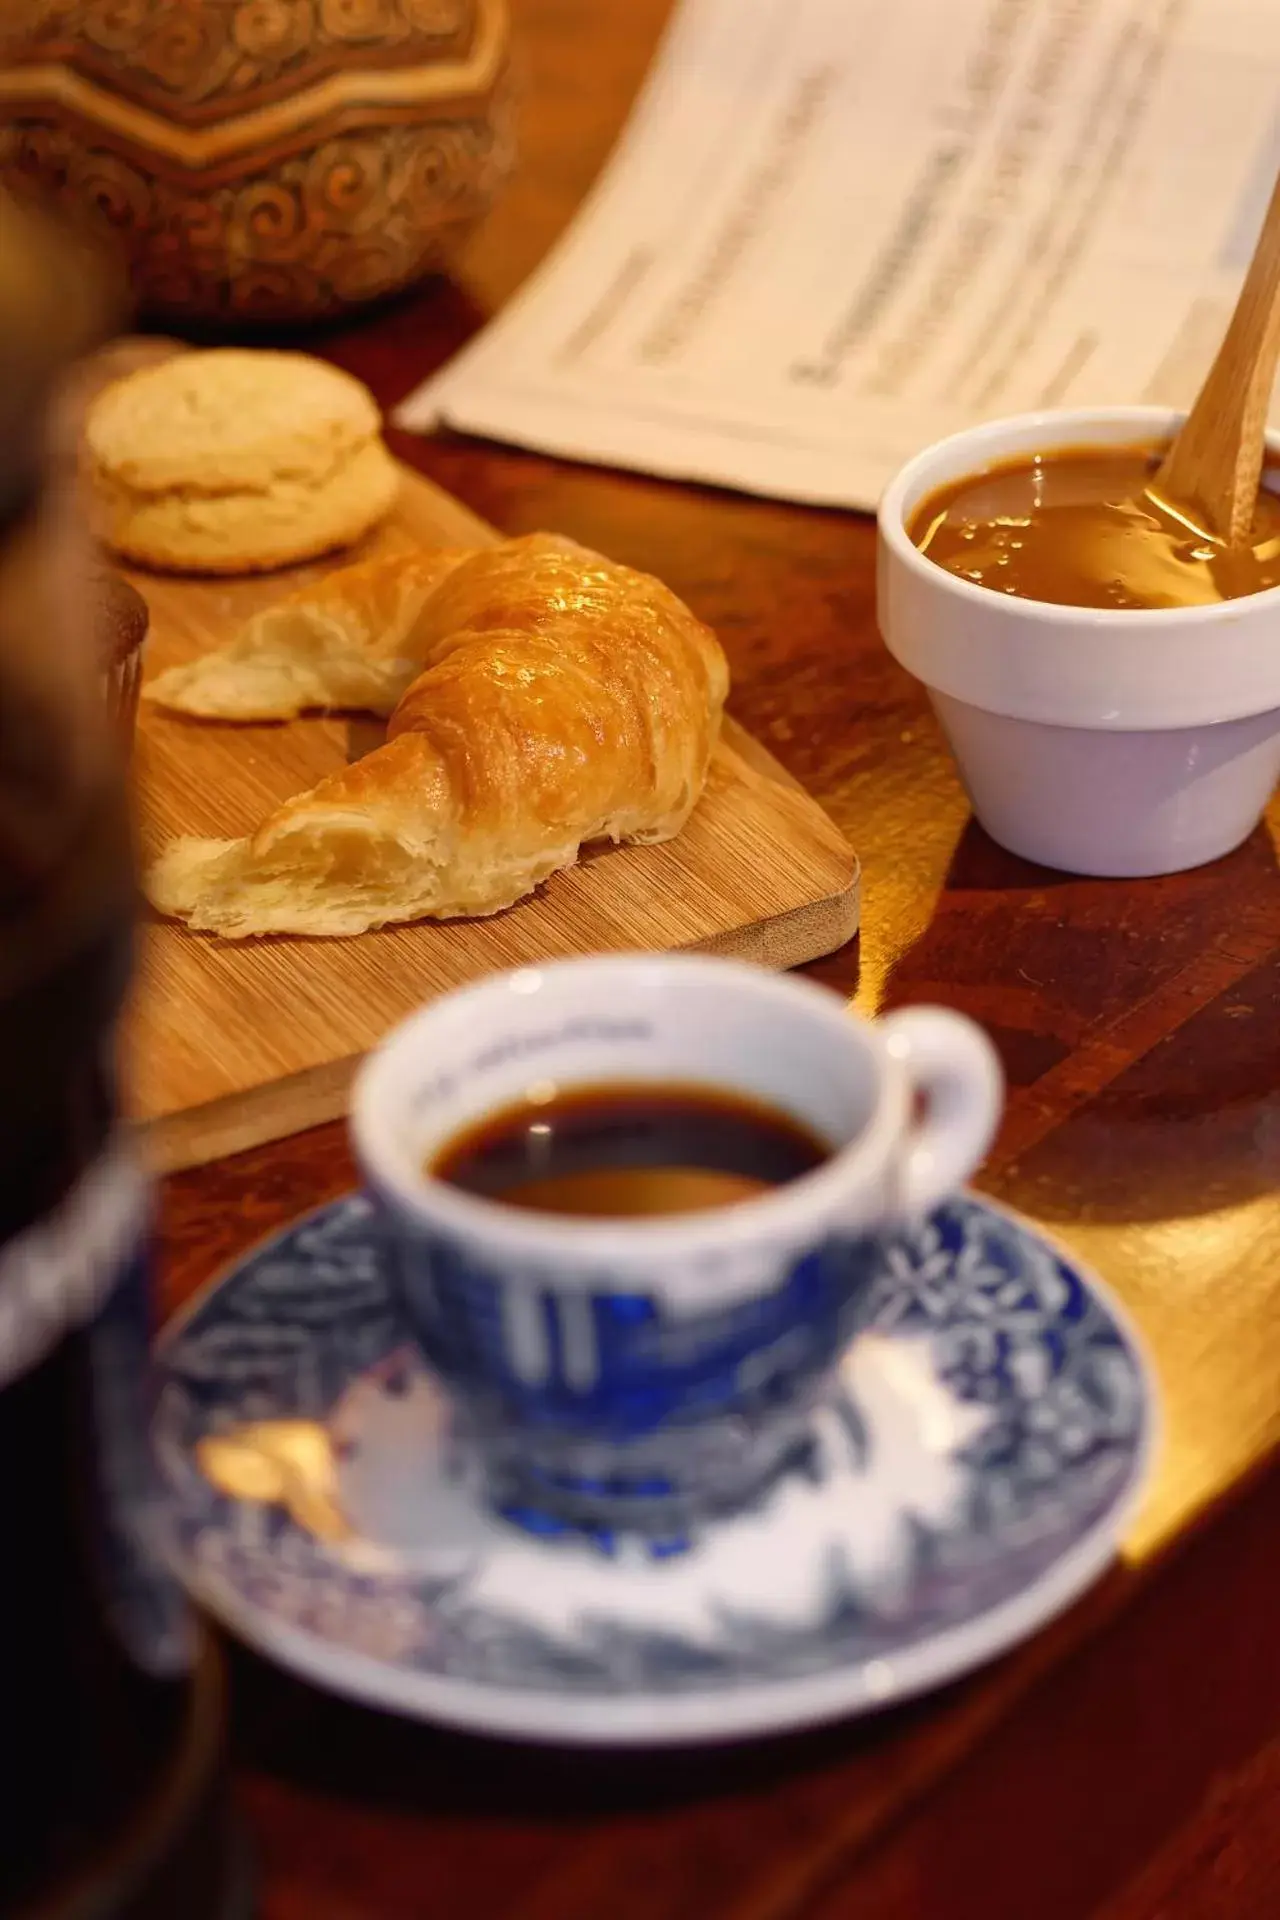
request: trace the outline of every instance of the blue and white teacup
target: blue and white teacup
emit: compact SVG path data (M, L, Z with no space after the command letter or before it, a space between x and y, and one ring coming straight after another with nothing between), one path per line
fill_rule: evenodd
M866 1310L884 1229L930 1208L969 1176L990 1142L1002 1104L1000 1074L992 1046L972 1022L944 1010L910 1009L867 1023L820 986L709 957L636 955L560 962L491 977L429 1005L391 1034L358 1075L351 1115L355 1150L387 1226L387 1247L408 1318L428 1365L450 1394L459 1436L479 1450L489 1501L511 1520L542 1533L635 1531L676 1544L697 1521L751 1502L806 1446L810 1414ZM627 1082L694 1085L750 1097L794 1117L831 1146L831 1158L791 1182L727 1208L653 1218L599 1219L530 1212L449 1185L424 1171L460 1132L532 1095Z

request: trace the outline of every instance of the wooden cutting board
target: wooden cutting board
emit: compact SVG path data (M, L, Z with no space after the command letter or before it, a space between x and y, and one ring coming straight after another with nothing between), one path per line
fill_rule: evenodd
M197 1164L338 1116L359 1058L397 1021L425 999L497 968L566 955L617 949L688 949L737 956L781 970L830 953L853 935L858 919L858 862L835 826L759 744L730 721L713 762L707 789L685 832L663 847L594 850L573 870L554 876L536 896L489 920L418 923L337 941L283 937L232 943L154 919L144 929L137 983L126 1035L125 1074L131 1113L147 1126L153 1161L164 1171ZM376 744L381 730L371 721L319 717L278 725L231 726L194 722L142 703L135 764L144 857L177 832L230 837L250 831L272 807ZM153 673L225 641L248 615L338 561L262 578L215 582L132 573L152 610L147 672ZM411 543L481 545L500 537L457 501L406 468L401 500L389 524L361 548L359 557Z

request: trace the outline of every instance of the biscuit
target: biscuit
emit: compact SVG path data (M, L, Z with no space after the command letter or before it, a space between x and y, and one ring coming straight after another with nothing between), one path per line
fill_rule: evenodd
M237 574L287 565L351 544L386 515L398 488L398 469L380 439L377 405L360 382L316 359L293 353L222 349L182 354L110 385L89 407L84 430L84 465L93 531L115 552L135 562L169 570Z
M277 479L260 490L242 489L216 494L192 490L145 494L115 480L99 468L90 468L90 509L94 533L116 553L140 565L161 570L215 574L241 574L289 565L350 545L386 516L399 488L399 471L380 440L373 440L344 460L332 473L316 483L294 477Z

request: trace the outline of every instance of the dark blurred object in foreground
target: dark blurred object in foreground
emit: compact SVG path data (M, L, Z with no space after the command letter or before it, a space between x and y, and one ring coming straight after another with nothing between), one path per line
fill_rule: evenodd
M134 888L121 744L103 652L107 637L65 474L66 448L49 462L48 406L65 363L99 336L111 309L76 247L0 202L0 1545L0 1911L7 1919L230 1920L233 1910L223 1772L221 1679L163 1562L163 1514L156 1492L149 1444L150 1212L146 1182L115 1119L114 1028L130 970ZM115 655L137 640L139 607L119 601Z

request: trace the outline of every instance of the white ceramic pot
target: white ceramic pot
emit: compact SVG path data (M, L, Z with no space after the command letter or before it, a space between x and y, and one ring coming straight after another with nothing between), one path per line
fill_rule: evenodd
M952 746L976 815L995 841L1048 867L1098 876L1148 876L1198 866L1235 848L1256 825L1280 774L1280 589L1214 605L1160 610L1093 610L1005 596L956 577L922 555L908 537L907 524L922 500L942 485L1012 457L1083 444L1130 444L1169 438L1182 416L1153 406L1063 410L1009 418L952 436L914 457L887 488L879 510L878 609L881 632L892 655L925 684Z

